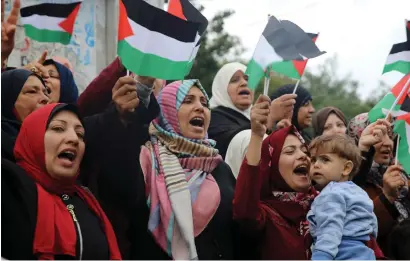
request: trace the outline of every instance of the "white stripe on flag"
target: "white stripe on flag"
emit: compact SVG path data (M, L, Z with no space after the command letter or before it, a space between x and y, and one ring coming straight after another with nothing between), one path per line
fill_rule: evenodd
M255 52L252 59L263 68L265 69L266 68L271 64L275 62L279 62L283 61L283 58L276 53L274 49L269 43L263 35L260 38L258 43L255 49Z
M391 64L399 61L403 61L410 62L410 51L402 51L402 52L391 54L387 57L386 65L387 64Z
M21 22L24 26L24 24L29 24L36 28L40 29L44 29L54 31L60 31L65 32L58 24L64 20L66 19L64 18L45 16L41 16L36 14L28 17L21 17Z
M133 31L134 35L126 38L125 39L132 47L144 53L151 54L170 60L175 61L189 61L193 52L193 48L195 47L195 42L189 43L182 42L157 32L151 31L144 27L136 23L132 20L128 18Z

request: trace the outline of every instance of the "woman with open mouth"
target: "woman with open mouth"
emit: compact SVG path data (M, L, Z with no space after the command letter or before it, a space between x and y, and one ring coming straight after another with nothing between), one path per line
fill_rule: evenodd
M65 104L49 104L33 112L24 120L17 138L14 150L16 165L12 162L2 158L2 230L2 257L12 260L47 259L109 259L120 260L121 256L114 231L108 219L94 196L85 188L76 184L85 149L84 137L85 133L83 124L74 106Z
M141 150L140 159L141 165L145 179L148 204L149 208L148 234L146 239L141 239L144 246L144 259L154 259L158 260L172 258L176 260L211 259L234 259L234 244L232 210L232 203L235 181L231 171L215 148L215 141L208 139L207 133L210 122L210 112L207 95L198 80L186 80L171 83L163 88L157 98L162 112L149 126L150 140Z
M380 138L376 141L370 143L364 144L364 140L368 139L375 132L374 127L376 123L370 124L367 113L362 113L353 118L348 125L348 135L354 139L362 151L362 154L365 158L362 163L367 162L368 166L367 171L363 173L365 175L356 175L359 178L352 180L367 192L374 203L374 210L378 220L379 231L377 240L380 247L388 257L388 236L397 223L409 218L410 208L410 200L408 192L408 179L402 168L392 162L394 158L393 152L394 144L393 134L389 123L385 132L379 134ZM364 155L363 151L367 152Z
M263 140L269 115L269 98L265 96L260 96L252 109L251 115L252 135L250 143L237 180L233 205L234 218L242 224L243 231L247 232L250 238L254 238L258 245L260 259L265 260L283 259L306 260L311 258L310 247L312 242L306 217L311 204L317 193L311 185L309 176L310 160L307 154L307 147L298 131L292 126L275 131Z
M220 155L225 159L226 153L231 141L235 135L244 130L250 129L250 110L253 102L254 94L248 86L248 76L244 74L246 70L246 65L236 62L226 64L217 72L212 85L212 97L210 101L210 107L212 110L212 120L209 129L209 137L217 142L216 148L219 150Z

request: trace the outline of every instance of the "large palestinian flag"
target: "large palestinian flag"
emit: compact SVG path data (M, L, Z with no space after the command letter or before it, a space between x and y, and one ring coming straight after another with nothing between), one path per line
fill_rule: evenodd
M410 113L408 113L398 117L396 123L395 121L394 132L398 134L399 134L400 138L398 150L398 160L400 164L401 164L408 175L410 175Z
M381 119L386 117L391 107L394 103L403 89L405 87L404 93L390 113L393 117L397 117L401 115L406 114L409 106L410 98L409 99L410 91L410 84L408 84L410 80L410 73L405 76L392 88L390 92L385 95L369 112L369 118L370 122L374 122L378 119Z
M34 40L41 42L58 42L65 45L69 43L73 32L75 21L79 11L82 0L62 0L58 1L48 0L42 0L32 4L24 4L20 11L21 15L21 21L25 29L26 36Z
M138 75L152 77L166 80L171 79L183 79L185 75L189 73L189 64L191 57L196 45L196 38L199 27L199 23L192 22L183 20L161 9L155 7L147 3L143 0L120 0L119 9L118 46L117 52L126 68Z
M308 35L298 26L290 21L284 20L280 21L273 16L270 16L268 23L263 32L258 42L252 58L247 67L246 73L249 77L248 84L251 89L255 89L259 82L266 72L266 69L274 63L279 63L287 61L296 60L302 61L311 58L316 57L326 52L320 51L316 45Z
M271 67L271 70L275 72L283 75L287 77L299 80L302 76L305 68L307 64L308 60L291 60L293 61L288 61L277 63L273 63ZM307 33L314 43L315 42L316 42L318 35L319 34Z
M199 28L198 33L196 37L196 45L194 50L190 57L189 72L193 64L195 58L198 52L200 45L200 39L204 33L208 25L208 21L205 16L201 14L199 10L195 8L189 0L170 0L168 6L168 12L182 19L193 22L199 23Z
M387 59L386 64L383 70L383 74L384 73L392 71L397 71L406 74L410 73L410 21L406 21L406 27L407 41L400 43L394 44Z

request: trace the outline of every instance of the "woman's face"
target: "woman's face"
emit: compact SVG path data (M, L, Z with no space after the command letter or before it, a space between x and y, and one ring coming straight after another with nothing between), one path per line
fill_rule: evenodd
M307 102L301 106L298 112L298 118L297 118L299 126L302 129L309 128L312 124L312 115L313 115L315 111L312 101L309 101Z
M374 161L379 164L382 165L389 165L393 157L393 143L392 139L387 135L389 134L385 134L382 139L382 141L375 145L374 144L375 150Z
M324 125L323 131L322 135L344 134L346 133L346 129L347 129L343 121L334 113L330 113Z
M310 164L310 160L307 155L307 149L296 136L290 134L286 138L279 160L279 171L283 178L290 188L297 192L304 192L308 190L311 184L311 181L309 175Z
M238 70L231 78L229 83L228 86L228 93L235 107L242 111L247 109L251 106L253 99L253 93L248 87L248 76L245 75L242 71Z
M84 135L84 129L80 121L76 115L69 111L61 111L51 120L44 137L45 149L45 158L46 170L50 176L57 180L70 179L77 175L85 150L85 144L83 139Z
M60 98L60 76L58 71L55 65L51 64L44 66L48 72L50 77L49 78L45 78L44 80L48 88L49 88L50 94L51 103L55 103L59 102Z
M207 99L200 89L194 86L190 90L184 99L179 109L178 114L178 118L180 129L182 136L192 139L204 139L206 135L210 122L210 111L208 107L208 103Z
M41 107L49 103L48 91L41 81L37 77L33 76L29 76L23 87L20 92L14 105L16 111L20 120L22 121L31 113Z

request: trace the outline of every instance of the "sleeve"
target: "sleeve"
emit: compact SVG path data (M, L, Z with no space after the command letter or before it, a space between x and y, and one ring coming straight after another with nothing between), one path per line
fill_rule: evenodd
M126 71L122 65L120 60L118 57L109 65L91 82L81 94L78 99L77 104L79 108L80 114L84 117L90 116L99 113L103 112L109 105L112 99L112 89L119 78L126 75Z
M262 182L262 178L259 174L259 166L249 166L245 158L242 163L238 177L234 194L233 207L233 218L238 221L245 230L251 233L259 231L263 229L266 221L266 210L261 206L260 198Z
M378 237L382 237L386 236L390 233L392 229L397 223L396 221L399 215L398 211L394 205L390 203L383 193L379 194L381 195L372 198L374 206L374 212L377 218L378 224Z
M314 249L312 252L312 260L333 260L338 252L338 247L341 242L343 233L344 223L347 208L345 199L341 190L332 190L330 189L321 193L314 201L314 212L316 224L317 236Z
M375 148L372 146L368 152L361 152L362 159L360 167L357 175L354 176L353 181L354 183L363 188L364 187L366 183L367 175L369 172L371 168L375 151Z

